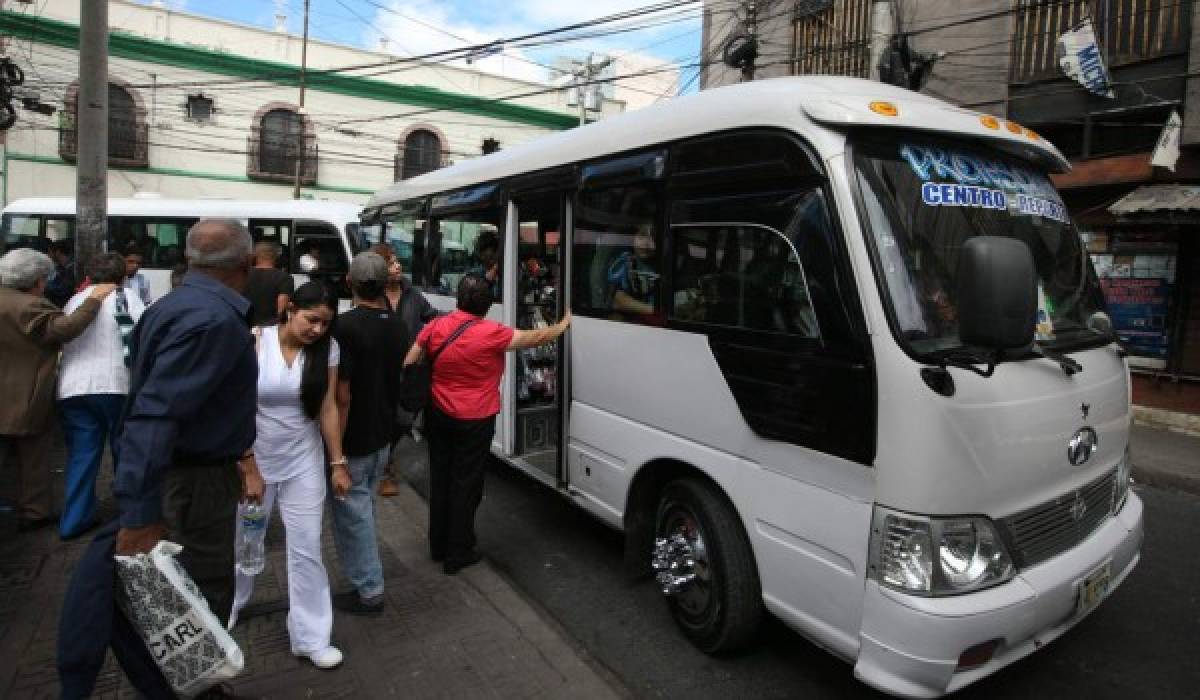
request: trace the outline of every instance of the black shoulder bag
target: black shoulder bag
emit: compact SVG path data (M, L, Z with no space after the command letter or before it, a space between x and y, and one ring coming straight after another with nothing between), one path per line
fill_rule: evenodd
M470 326L476 323L479 319L471 319L461 324L437 350L426 353L424 358L405 369L401 387L401 393L399 401L400 407L413 414L426 407L431 402L432 376L434 363L439 355L450 345Z

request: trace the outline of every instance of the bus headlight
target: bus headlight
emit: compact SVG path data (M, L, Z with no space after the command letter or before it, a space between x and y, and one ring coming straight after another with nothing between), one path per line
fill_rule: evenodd
M1114 490L1113 513L1114 515L1121 510L1127 498L1132 477L1132 467L1130 451L1128 445L1123 455L1117 466L1115 479L1116 481Z
M1015 571L1011 558L993 524L985 517L933 518L893 512L877 507L874 520L871 562L873 576L884 585L909 593L931 596L950 595L974 591L1008 581Z

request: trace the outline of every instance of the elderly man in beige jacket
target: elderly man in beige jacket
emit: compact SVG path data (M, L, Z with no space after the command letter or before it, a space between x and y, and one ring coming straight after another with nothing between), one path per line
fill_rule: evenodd
M55 264L45 254L29 249L15 249L0 257L0 358L0 456L16 455L19 507L18 531L27 531L54 522L48 458L55 392L58 354L62 345L82 333L95 318L102 302L116 287L111 284L94 286L87 300L69 316L44 297L44 291Z

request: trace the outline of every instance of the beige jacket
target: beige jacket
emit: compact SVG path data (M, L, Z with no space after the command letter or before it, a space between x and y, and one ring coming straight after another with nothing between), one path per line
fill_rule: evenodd
M89 297L73 314L66 315L51 302L42 297L0 286L0 435L29 435L41 433L49 427L55 395L58 355L62 344L81 334L96 317L101 303Z

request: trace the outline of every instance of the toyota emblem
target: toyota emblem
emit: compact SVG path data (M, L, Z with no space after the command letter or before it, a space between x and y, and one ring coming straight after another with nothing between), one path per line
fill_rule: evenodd
M1077 466L1086 463L1098 448L1098 435L1091 427L1085 426L1073 435L1068 444L1067 456L1072 465Z

